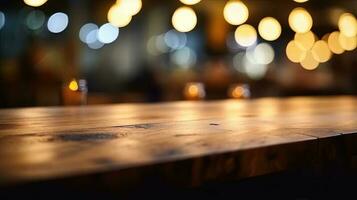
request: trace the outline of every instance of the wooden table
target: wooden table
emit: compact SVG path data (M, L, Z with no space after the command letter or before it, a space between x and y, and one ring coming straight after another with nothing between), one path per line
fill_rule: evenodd
M345 96L343 97L303 97L279 99L275 98L267 98L252 100L230 100L206 102L182 102L151 104L130 104L66 107L4 109L0 111L0 186L10 186L48 181L66 181L70 183L91 184L108 187L127 187L141 183L150 177L159 178L167 183L190 186L196 186L206 182L233 180L279 172L287 170L311 167L315 169L324 169L341 164L353 168L357 164L357 98Z

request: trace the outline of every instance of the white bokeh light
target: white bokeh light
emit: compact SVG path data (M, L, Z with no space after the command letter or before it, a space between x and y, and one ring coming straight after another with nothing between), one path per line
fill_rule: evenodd
M173 50L175 50L183 48L186 44L187 40L186 34L181 32L179 32L175 30L171 30L164 34L164 40L167 46Z
M5 24L5 14L4 13L0 11L0 31L2 29Z
M98 40L103 43L108 44L113 42L118 38L119 34L119 28L116 27L109 23L106 23L99 28L97 38L98 36Z
M67 14L60 12L53 14L49 19L47 25L49 31L53 33L59 33L63 31L67 28L69 20Z
M98 30L98 26L96 24L92 23L88 23L84 25L83 25L80 30L79 33L79 37L82 42L87 43L91 43L87 41L87 37L91 31L93 31Z
M171 57L171 61L176 65L184 68L188 68L193 66L196 64L196 60L197 58L196 54L193 50L188 47L184 47L184 48L177 50L173 53Z
M27 15L26 20L26 24L29 29L33 30L37 30L41 28L45 22L45 15L42 11L38 10L33 10Z

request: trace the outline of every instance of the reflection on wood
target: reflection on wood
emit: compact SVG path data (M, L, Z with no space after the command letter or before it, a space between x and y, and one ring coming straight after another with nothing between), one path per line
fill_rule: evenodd
M256 100L231 100L211 102L183 102L156 104L131 104L53 108L32 108L0 110L0 183L4 185L44 180L75 179L89 178L93 175L101 177L100 184L128 185L137 183L150 175L179 184L198 185L206 181L229 180L250 177L308 166L323 168L337 161L357 167L354 155L357 155L356 141L357 135L357 99L352 97L306 98L298 98L278 99L268 98ZM96 178L95 183L99 184Z

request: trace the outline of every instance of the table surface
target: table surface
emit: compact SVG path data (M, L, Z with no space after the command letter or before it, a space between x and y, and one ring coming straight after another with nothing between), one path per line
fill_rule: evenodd
M207 180L213 180L234 175L242 178L265 174L318 162L325 158L320 149L324 140L357 133L357 98L345 96L339 97L321 97L269 98L250 100L229 100L206 102L180 102L153 104L124 104L69 107L51 107L8 109L0 109L0 184L27 183L37 181L61 179L61 178L89 176L95 174L118 176L124 174L128 176L148 175L148 167L151 174L186 180L191 185ZM126 178L118 181L125 182Z

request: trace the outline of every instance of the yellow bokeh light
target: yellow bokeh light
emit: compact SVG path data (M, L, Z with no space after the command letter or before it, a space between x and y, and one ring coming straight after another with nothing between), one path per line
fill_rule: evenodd
M301 48L306 51L311 49L313 46L315 42L315 34L310 31L309 31L305 33L296 33L294 37L294 39L297 44Z
M244 47L248 47L254 44L257 40L257 33L254 27L250 25L246 24L243 24L236 29L235 34L235 39L238 44Z
M202 0L179 0L184 4L189 5L193 5L198 3Z
M116 4L118 4L124 10L130 14L128 15L136 15L141 10L142 6L142 1L140 0L117 0Z
M130 22L132 18L131 14L119 4L114 4L110 9L108 12L107 17L109 22L113 25L119 27L123 27L127 26Z
M279 38L281 34L282 29L280 23L275 18L271 17L264 17L260 22L258 26L258 31L261 37L266 40L269 41L273 41Z
M307 0L293 0L298 3L303 3L309 1Z
M306 54L306 52L300 47L299 46L295 41L290 41L287 46L286 49L286 54L289 60L295 63L299 63L300 62L305 58Z
M341 33L339 35L339 42L342 48L347 51L351 51L355 49L356 49L357 45L357 37L353 36L354 37L348 37Z
M303 68L307 70L313 70L317 68L319 64L319 63L314 57L311 51L307 51L306 54L305 58L300 62L302 63L300 63Z
M192 9L188 7L179 7L174 13L172 17L172 24L175 29L180 32L188 32L192 30L193 30L197 23L197 17L193 9Z
M352 37L357 35L357 21L355 17L350 13L345 13L341 15L338 22L338 26L340 30L341 33L348 37Z
M191 83L187 83L184 89L184 94L186 99L189 100L199 100L204 98L205 97L205 93L204 86L202 83L196 82L189 82Z
M249 11L247 7L243 2L234 0L231 0L226 3L226 4L223 11L224 17L227 22L232 25L238 25L242 24L247 21L247 20L249 16Z
M235 98L239 99L244 97L245 89L243 87L239 86L236 87L232 90L231 95L234 99Z
M72 80L69 84L68 86L71 91L77 91L78 89L78 84L76 80Z
M308 11L307 11L303 8L295 8L289 15L288 21L290 26L292 30L298 33L303 33L307 32L311 29L313 24L313 20L311 16Z
M331 58L332 54L328 46L327 42L323 40L320 40L316 42L312 48L312 50L311 50L315 60L319 61L318 62L322 63L326 62Z
M47 2L47 0L24 0L24 3L28 5L33 7L37 7L41 6Z
M341 54L345 51L344 50L341 46L339 41L339 37L340 33L337 31L334 32L329 35L328 42L329 49L335 54Z

